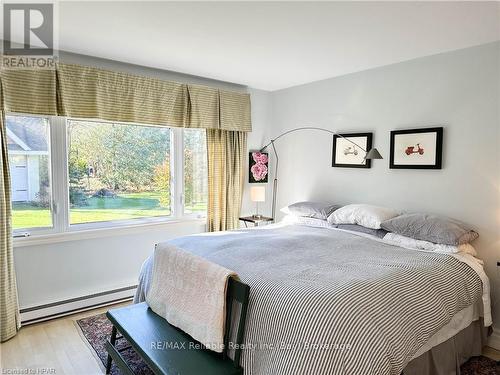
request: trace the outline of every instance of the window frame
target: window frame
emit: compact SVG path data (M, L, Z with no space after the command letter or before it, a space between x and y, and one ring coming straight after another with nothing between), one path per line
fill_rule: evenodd
M47 120L48 124L48 135L49 133L47 149L48 148L49 163L48 167L50 178L50 202L49 206L52 223L52 227L37 227L13 229L13 235L15 239L29 237L33 235L40 235L56 233L56 219L54 209L55 205L54 200L54 175L56 174L53 162L54 152L53 144L56 136L52 124L52 119L54 116L21 113L17 112L6 112L4 116L15 116L24 117L41 118ZM7 149L8 154L9 156L9 151Z
M184 163L184 140L185 132L183 128L178 128L181 132L180 139L180 143L176 145L178 151L178 163L176 167L180 177L180 181L175 181L180 184L179 188L180 194L178 211L182 217L192 219L207 219L207 211L203 212L196 212L186 213L185 206L185 197L184 190L185 186ZM206 133L206 129L200 129L192 128L189 130L204 130ZM208 174L207 177L206 175L208 185ZM208 196L207 198L207 205L208 203Z
M16 242L25 241L30 237L39 237L70 234L97 230L116 229L127 227L133 227L174 223L182 221L205 220L207 215L199 213L184 214L184 128L168 127L171 133L171 152L170 156L171 170L170 186L171 202L171 215L96 222L88 223L70 224L69 182L68 163L68 121L93 121L101 123L107 123L146 126L156 126L151 124L131 123L92 119L58 116L52 116L7 112L5 116L16 116L37 117L47 119L49 124L49 164L51 201L50 206L52 221L52 227L38 227L13 229L13 234Z

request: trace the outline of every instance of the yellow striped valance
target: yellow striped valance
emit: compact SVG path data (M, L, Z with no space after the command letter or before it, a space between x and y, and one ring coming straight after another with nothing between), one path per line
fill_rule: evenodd
M56 96L56 79L54 70L33 70L27 69L5 70L1 69L0 72L2 90L1 103L1 109L7 112L13 112L48 115L57 115Z
M252 132L250 109L250 99L248 94L219 90L220 102L220 130L233 131L236 127L238 131Z
M187 85L188 101L188 120L185 126L192 128L199 128L218 129L220 126L219 106L220 108L219 95L219 89L193 85Z
M95 118L113 121L134 122L159 125L166 125L180 127L184 126L187 94L185 85L176 83L88 67L60 64L57 69L58 91L58 111L61 115L66 116L85 118Z
M56 71L46 70L2 70L1 78L2 88L1 104L4 111L74 117L181 127L215 129L251 132L250 99L248 94L225 91L210 87L184 84L101 69L70 64L58 64Z

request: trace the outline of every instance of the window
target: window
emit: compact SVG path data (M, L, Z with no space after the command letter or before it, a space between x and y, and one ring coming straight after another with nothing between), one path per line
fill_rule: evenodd
M68 174L69 178L70 224L76 224L140 218L156 216L170 216L172 212L170 192L170 128L161 127L68 120Z
M188 214L204 214L207 209L208 188L207 177L207 161L206 138L205 130L193 129L184 129L184 164L183 168L184 172L184 212Z
M14 229L39 228L49 228L53 226L51 203L50 144L49 124L48 119L39 117L15 116L5 116L6 123L9 165L11 180L11 194Z
M114 123L103 121L92 121L54 117L50 118L9 114L6 119L9 160L11 175L14 230L33 233L53 233L109 226L167 220L171 218L179 219L185 216L205 216L207 204L207 168L205 131L198 129L185 129L135 124Z

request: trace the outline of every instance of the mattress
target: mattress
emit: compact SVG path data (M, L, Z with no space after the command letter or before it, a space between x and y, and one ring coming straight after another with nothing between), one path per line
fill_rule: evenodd
M489 316L488 281L479 263L467 257L418 251L394 246L366 236L337 230L296 225L275 225L260 228L182 237L168 242L237 272L242 280L250 285L251 289L243 351L241 362L246 374L318 373L341 374L400 374L409 361L458 331L470 320L482 315ZM136 301L141 301L147 292L151 269L151 259L143 265Z

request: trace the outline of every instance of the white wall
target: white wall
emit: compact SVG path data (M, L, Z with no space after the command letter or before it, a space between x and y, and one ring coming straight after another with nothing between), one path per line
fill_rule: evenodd
M205 224L201 222L186 222L184 223L173 223L133 229L110 231L103 233L96 238L80 239L61 242L42 244L35 244L28 246L15 246L15 264L17 276L18 290L21 309L112 290L137 284L137 279L142 262L152 253L155 243L168 240L174 237L205 231Z
M370 203L402 209L437 213L460 219L475 226L481 235L476 244L480 255L486 262L486 270L493 284L494 316L496 326L500 327L500 276L495 263L500 259L500 97L500 42L405 62L274 92L272 96L272 120L274 137L287 129L309 124L347 132L374 131L374 144L386 159L373 161L371 169L331 168L332 138L327 134L312 132L295 133L279 141L280 173L278 207L301 200L324 200L342 203ZM389 134L392 129L444 126L443 170L389 170Z
M272 110L271 105L271 92L254 89L249 89L252 102L252 121L253 131L248 134L247 146L249 152L261 149L262 146L268 143L272 132L271 121ZM245 187L242 202L242 207L241 212L242 216L248 216L255 213L256 208L254 203L250 201L250 187L253 185L265 186L266 190L266 201L259 204L259 213L263 214L267 216L271 216L272 182L271 176L269 176L269 183L265 184L253 184L249 183L249 174L248 161L247 159L245 170Z
M179 222L125 230L104 231L95 238L69 240L61 242L42 244L36 243L26 246L19 246L19 242L14 246L15 264L17 274L18 290L21 309L120 288L137 284L137 278L141 264L151 253L155 243L184 235L205 231L205 223L201 221ZM94 66L175 81L202 84L238 91L249 91L251 95L253 125L255 132L249 135L249 147L259 145L266 132L270 115L268 93L260 90L249 90L243 86L165 71L158 70L91 57L60 52L60 58L62 62ZM244 197L244 210L248 200Z

